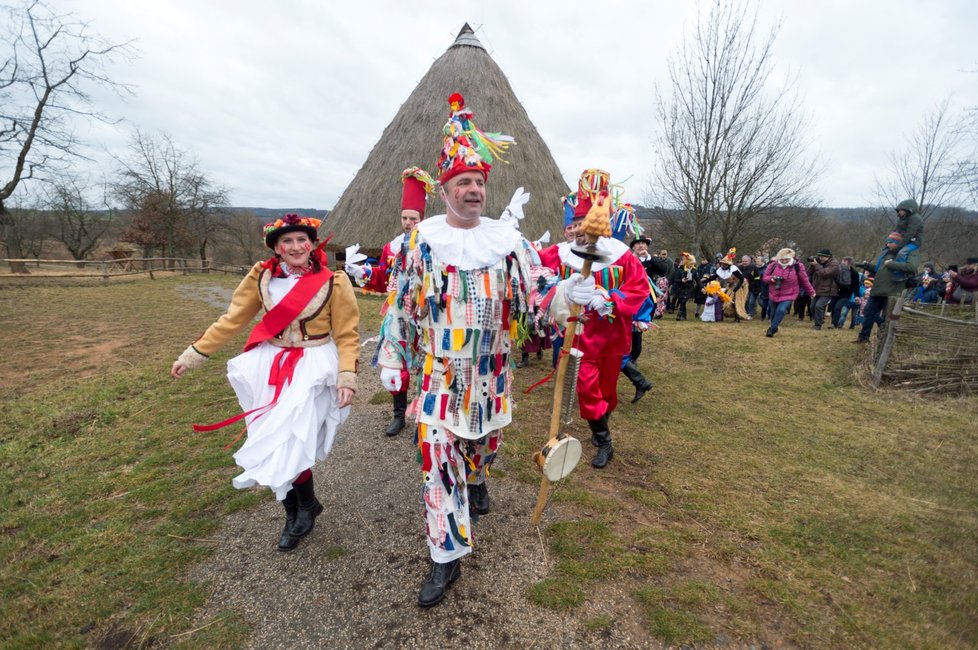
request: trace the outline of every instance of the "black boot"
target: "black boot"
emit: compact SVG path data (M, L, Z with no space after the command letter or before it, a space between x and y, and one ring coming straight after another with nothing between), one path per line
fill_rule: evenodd
M653 388L653 383L646 378L638 369L632 360L630 360L623 365L622 371L631 382L635 388L636 392L634 397L630 403L635 403L641 399L645 393Z
M488 492L486 484L482 483L477 485L471 484L467 486L469 502L470 506L475 513L479 515L485 515L489 513L490 509L490 505Z
M418 603L420 607L430 607L441 602L449 586L460 577L460 568L459 559L446 563L432 563L430 574L427 580L422 584L419 594Z
M529 354L524 351L521 355L520 361L516 363L516 368L520 368L524 367L528 365L529 358Z
M282 503L286 513L285 525L281 534L278 546L278 550L284 552L292 550L298 542L298 538L292 536L292 531L298 510L296 493L294 489L290 489Z
M592 433L591 441L593 446L598 447L601 443L598 434L602 432L607 432L608 428L608 419L607 414L596 420L587 420L590 429Z
M385 431L385 435L390 436L395 436L405 427L405 415L407 404L407 392L393 394L393 418Z
M592 441L597 437L598 445L598 449L594 458L591 463L593 467L600 469L606 466L613 456L613 450L610 432L605 431L593 434Z
M314 494L314 482L312 476L302 484L294 486L298 504L296 519L292 527L291 535L297 540L312 531L316 517L323 512L323 507Z

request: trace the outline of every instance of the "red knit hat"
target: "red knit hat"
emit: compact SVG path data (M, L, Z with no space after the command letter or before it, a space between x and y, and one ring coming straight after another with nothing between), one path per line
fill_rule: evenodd
M418 167L409 167L402 172L402 180L403 186L402 191L401 210L412 210L418 212L422 220L425 215L426 201L427 195L433 194L435 185L434 181L426 171Z
M455 176L468 172L479 172L486 180L495 157L500 157L515 140L510 136L497 133L484 133L472 122L473 112L465 106L464 96L454 92L448 99L451 111L449 119L443 129L443 145L438 164L438 181L443 184Z
M593 201L597 194L603 191L609 191L610 181L610 174L604 170L596 169L586 169L580 176L577 197L577 204L574 211L575 218L581 218L587 215L591 207Z

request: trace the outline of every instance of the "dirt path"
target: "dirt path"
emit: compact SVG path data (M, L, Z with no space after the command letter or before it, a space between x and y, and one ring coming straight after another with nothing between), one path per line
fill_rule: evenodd
M475 524L476 552L462 560L462 575L439 606L425 611L416 606L418 588L427 575L429 563L423 531L419 490L420 473L409 431L391 439L382 434L390 415L389 405L370 405L366 401L381 388L376 373L369 366L373 345L368 343L362 354L360 388L351 416L342 429L330 457L314 469L317 493L325 508L314 530L293 552L284 555L275 549L282 520L282 507L271 499L254 509L230 515L215 538L220 540L217 552L191 576L213 586L213 595L198 614L203 625L228 608L239 612L251 627L250 648L445 648L450 644L468 648L580 648L600 646L622 648L659 647L642 634L630 598L612 592L565 615L529 603L526 593L529 586L551 574L540 533L528 523L537 488L504 478L489 479L492 512ZM610 616L618 623L599 633L588 632L582 621L601 615ZM505 470L507 462L505 444L497 464ZM211 302L217 298L206 292L195 297ZM551 509L542 525L557 515Z

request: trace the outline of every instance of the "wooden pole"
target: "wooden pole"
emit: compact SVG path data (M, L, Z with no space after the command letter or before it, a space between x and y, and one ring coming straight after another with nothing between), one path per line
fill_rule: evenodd
M874 369L872 383L874 388L878 388L882 378L882 374L891 352L896 333L897 326L907 294L907 290L903 290L900 294L892 311L887 318L883 345Z
M581 310L581 306L575 303L571 303L569 317L555 375L554 386L554 394L549 433L549 439L555 438L559 432L563 393L563 388L570 356L579 327L577 319ZM531 518L531 523L534 527L539 524L549 493L549 479L543 475L536 505ZM585 258L580 273L585 279L591 276L592 258ZM594 242L589 242L587 248L588 252L594 255L597 249Z

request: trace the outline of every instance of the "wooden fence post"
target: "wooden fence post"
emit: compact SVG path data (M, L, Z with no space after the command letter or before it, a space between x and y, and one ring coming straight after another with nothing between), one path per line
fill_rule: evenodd
M892 350L897 328L906 298L907 291L903 290L899 295L891 313L887 315L884 337L882 348L874 369L872 383L874 388L878 388L882 377L883 372L889 357Z
M100 263L100 268L103 282L107 282L108 278L108 266L106 263L102 263L101 265Z

